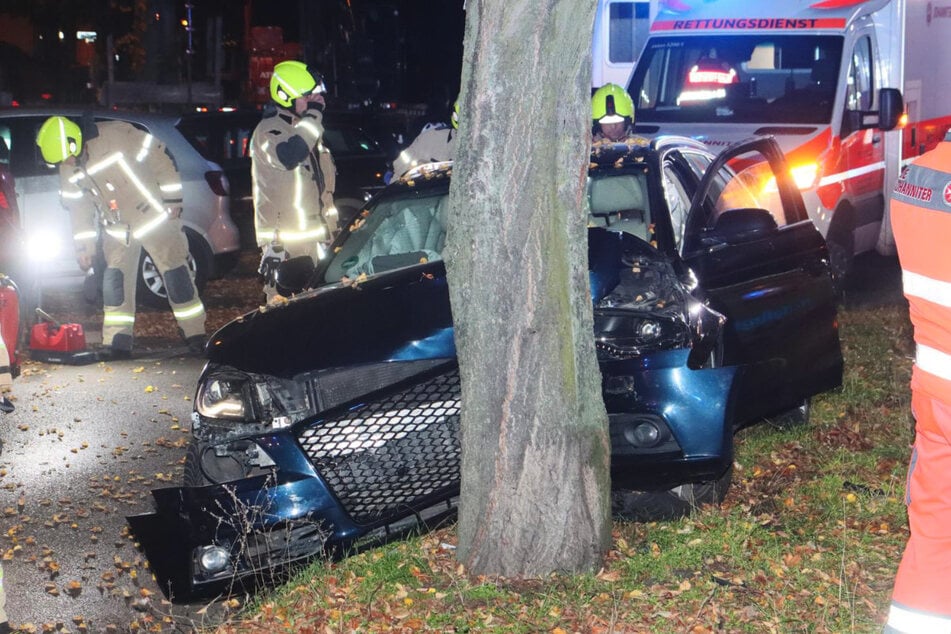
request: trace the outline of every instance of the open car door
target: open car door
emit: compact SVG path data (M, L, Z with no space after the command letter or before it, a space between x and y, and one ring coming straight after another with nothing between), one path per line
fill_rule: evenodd
M781 150L771 136L750 140L728 148L710 165L693 196L684 229L680 255L696 274L710 306L726 316L720 363L738 366L735 426L807 404L810 396L841 385L842 360L837 330L836 296L833 287L825 241L807 215L802 198L791 177Z

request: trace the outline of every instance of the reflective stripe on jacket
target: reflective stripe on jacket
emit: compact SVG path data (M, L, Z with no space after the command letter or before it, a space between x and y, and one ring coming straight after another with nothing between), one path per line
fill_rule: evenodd
M269 243L279 233L280 241L287 244L314 240L327 241L336 229L336 210L333 204L333 194L335 186L335 168L329 151L322 143L323 130L321 113L310 110L301 118L288 111L275 109L273 114L266 114L253 132L251 141L252 177L256 239L259 247Z
M96 123L98 134L87 140L81 160L74 165L60 164L61 203L70 212L77 252L92 255L95 244L96 230L99 222L107 227L107 233L116 237L129 235L140 240L169 218L169 212L178 212L182 204L182 184L174 162L162 142L148 133L126 122L110 121ZM109 232L108 227L118 227Z
M951 403L951 258L946 255L951 247L951 132L934 150L920 157L902 173L891 198L891 219L902 269L904 293L908 300L916 344L916 357L912 378L912 388L923 390L936 399Z
M454 158L456 139L455 129L448 127L441 127L437 126L423 130L411 144L405 149L400 154L393 162L393 172L394 178L399 178L409 170L419 165L433 162L448 161Z

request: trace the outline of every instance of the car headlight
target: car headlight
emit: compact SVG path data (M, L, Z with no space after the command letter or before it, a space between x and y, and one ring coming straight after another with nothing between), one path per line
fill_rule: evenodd
M642 314L614 309L604 310L596 308L594 314L594 325L596 346L599 351L618 358L627 358L655 350L670 349L688 346L691 340L689 329L684 319L667 315L658 315Z
M260 374L240 372L231 368L220 368L205 375L199 385L196 398L195 410L202 417L206 419L243 423L257 423L272 428L286 427L310 415L315 410L304 383L295 380Z
M223 419L242 422L249 422L253 421L254 409L252 395L252 382L250 377L246 375L228 373L213 375L200 384L196 400L196 409L201 416L214 419Z

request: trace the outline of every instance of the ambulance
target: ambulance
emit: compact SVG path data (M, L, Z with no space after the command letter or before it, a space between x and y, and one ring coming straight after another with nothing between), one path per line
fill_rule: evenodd
M642 135L677 134L693 137L717 149L758 134L774 136L786 154L813 221L826 238L835 278L841 282L850 270L855 255L875 249L886 255L895 252L888 217L888 197L904 164L938 144L951 124L951 0L757 0L652 0L650 32L634 66L628 85L636 107L636 130Z

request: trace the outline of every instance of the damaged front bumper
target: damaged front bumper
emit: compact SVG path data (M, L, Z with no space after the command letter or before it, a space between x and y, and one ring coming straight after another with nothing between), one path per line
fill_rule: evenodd
M171 600L185 600L232 592L237 585L273 584L295 563L320 555L349 551L404 535L416 527L430 528L455 512L459 486L459 376L454 366L449 372L429 372L423 381L409 382L374 394L362 403L335 408L322 417L276 432L255 436L252 442L267 455L273 467L226 483L195 487L175 487L153 490L155 512L127 517L134 535L146 555L163 590Z
M410 531L435 526L455 513L457 496L439 496L428 505L424 503L408 517L372 526L359 526L352 523L335 503L315 506L298 518L272 513L282 508L275 500L285 495L307 499L327 497L315 481L301 481L290 486L269 487L266 478L257 477L234 483L195 488L174 487L152 490L155 507L153 512L126 517L136 540L146 555L159 585L170 601L185 601L233 594L236 590L273 585L281 581L295 564L307 562L315 557L356 550L405 536Z

